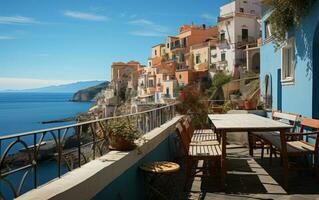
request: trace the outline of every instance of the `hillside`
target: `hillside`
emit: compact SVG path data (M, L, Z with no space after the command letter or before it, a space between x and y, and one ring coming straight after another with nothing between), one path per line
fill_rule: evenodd
M109 82L107 81L95 86L94 86L84 89L77 91L73 96L72 101L81 102L85 102L94 101L94 99L98 93L102 91L104 89L109 85Z
M74 93L85 88L91 87L103 83L103 81L85 81L81 82L77 82L68 84L59 85L55 85L41 88L30 89L22 90L15 90L5 91L8 92L25 92L44 93Z

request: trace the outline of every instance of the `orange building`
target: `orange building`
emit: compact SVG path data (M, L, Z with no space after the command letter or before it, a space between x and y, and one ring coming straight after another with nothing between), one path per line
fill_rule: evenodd
M194 55L190 52L193 46L199 45L204 43L211 38L217 38L218 32L218 27L206 27L205 25L201 26L189 25L184 25L180 27L180 32L176 40L171 43L170 47L172 54L173 59L177 61L177 68L175 73L178 84L182 85L186 85L190 83L196 79L197 75L194 71L198 70L194 68ZM208 59L206 62L208 63ZM208 71L208 67L207 68Z
M131 61L127 63L121 62L113 62L111 68L112 68L112 72L111 77L112 75L112 80L111 84L118 97L119 95L120 91L125 89L127 94L128 93L129 93L133 90L137 90L138 84L138 77L142 67L140 63L135 61Z

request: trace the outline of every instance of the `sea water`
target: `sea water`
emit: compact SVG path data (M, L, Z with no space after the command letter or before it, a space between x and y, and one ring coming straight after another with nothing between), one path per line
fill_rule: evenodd
M42 124L43 121L49 121L71 117L74 117L78 113L87 111L91 107L92 103L87 103L71 102L70 100L73 94L67 93L0 93L0 136L37 130L72 124L74 121L59 123ZM37 179L39 185L47 182L57 177L57 167L55 162L50 161L46 162L42 162L38 167L38 175ZM26 177L26 178L22 188L22 193L23 193L33 188L33 182L34 174L31 169ZM2 181L0 183L0 192L9 199L14 198L7 184ZM14 185L17 189L20 181L26 171L22 171L22 172L16 173L7 178L14 183ZM3 141L1 147L1 153L7 145L7 144ZM67 171L65 166L62 173Z

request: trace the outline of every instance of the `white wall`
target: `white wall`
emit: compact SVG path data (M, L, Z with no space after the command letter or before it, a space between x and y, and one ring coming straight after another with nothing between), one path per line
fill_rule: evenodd
M240 12L240 8L242 8L244 9L244 13L249 14L261 16L261 4L260 0L236 0L236 12ZM254 13L252 11L253 9Z
M256 18L245 17L241 17L237 16L238 17L234 17L234 32L235 42L238 42L238 37L242 35L242 29L248 29L248 36L253 38L258 39L260 35L260 25Z
M234 2L232 2L223 6L220 7L220 16L226 16L232 14L234 11L235 13L236 4L235 0Z
M261 16L261 4L260 0L237 0L235 1L234 1L221 7L220 8L220 16L227 16L231 15L235 12L240 12L240 8L243 8L245 14L250 14L254 15ZM251 11L253 10L254 12Z
M248 36L255 39L258 39L260 35L260 24L258 20L258 16L261 12L260 0L237 0L225 5L220 8L220 16L232 16L234 17L220 22L219 21L218 26L219 34L223 32L225 33L225 39L229 42L222 44L224 43L218 43L216 50L212 50L211 53L212 55L217 54L217 57L212 59L211 63L217 62L221 61L221 53L224 52L226 53L226 58L228 65L225 72L232 73L237 59L242 59L243 57L242 50L237 50L235 44L240 40L242 33L242 29L248 29ZM235 16L235 12L239 13L240 8L244 8L244 13L248 13L248 15ZM255 14L253 15L250 14L250 10L255 10Z

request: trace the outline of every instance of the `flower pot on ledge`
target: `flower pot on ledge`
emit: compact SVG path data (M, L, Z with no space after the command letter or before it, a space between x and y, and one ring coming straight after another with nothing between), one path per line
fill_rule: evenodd
M130 151L136 148L135 142L126 140L123 136L119 135L114 135L110 134L109 138L110 142L110 149L121 151Z
M131 120L127 118L119 118L121 119L116 119L108 121L108 123L106 129L109 134L110 150L128 151L133 150L136 146L134 142L135 141L140 138L141 134L139 130Z
M244 105L245 110L253 110L254 109L253 104L253 102L249 100L245 100Z

